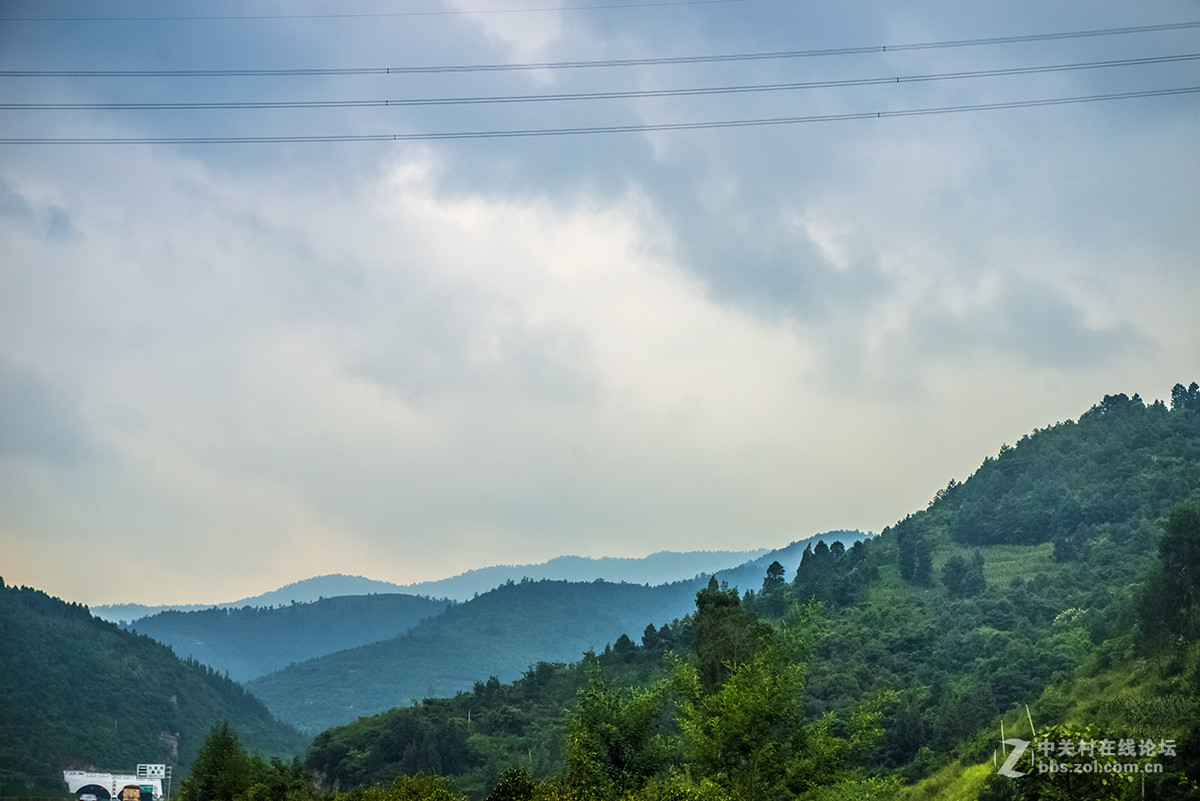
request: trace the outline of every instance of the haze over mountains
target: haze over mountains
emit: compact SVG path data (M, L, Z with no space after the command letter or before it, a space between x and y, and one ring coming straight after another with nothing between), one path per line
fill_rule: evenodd
M447 578L404 584L342 574L322 575L298 581L259 595L215 604L145 605L134 603L91 606L93 615L113 622L132 621L168 610L190 611L214 608L281 606L293 603L307 603L338 596L399 593L463 601L508 582L526 578L541 580L590 581L599 580L658 585L728 569L768 553L766 548L745 551L701 551L683 552L661 551L639 558L561 556L542 563L518 565L499 565L473 569Z
M450 696L492 676L509 683L539 663L565 663L579 660L586 652L600 652L623 637L639 643L648 625L668 624L692 612L696 595L709 578L703 575L657 586L599 580L580 582L524 578L450 607L397 637L322 656L249 681L246 686L279 718L309 733L426 697ZM761 588L768 564L778 560L793 574L805 548L821 540L849 545L867 536L857 531L836 531L812 537L763 554L715 575L723 582L746 589Z
M823 604L821 638L807 655L780 656L782 668L803 667L802 720L851 720L866 699L890 692L897 706L885 716L873 762L915 781L939 767L927 755L946 754L971 786L954 797L973 798L994 768L983 748L1002 718L1011 731L1032 717L1045 727L1092 719L1102 729L1181 743L1177 771L1187 768L1184 743L1200 742L1194 676L1200 601L1195 601L1195 554L1184 547L1200 538L1200 385L1175 390L1171 405L1112 395L1075 420L1036 430L984 462L965 482L951 481L928 505L875 537L836 531L771 551L716 574L659 585L521 579L459 603L396 593L335 597L308 604L166 613L137 621L138 635L31 588L0 588L0 695L9 701L0 728L0 769L30 785L58 783L62 768L158 758L185 772L208 725L227 719L251 749L266 754L297 754L310 734L304 767L348 788L420 771L450 775L480 801L514 759L550 777L562 771L563 713L601 665L620 687L658 681L667 651L694 665L734 665L716 645L741 647L738 633L786 623L787 610L815 599ZM241 685L193 655L199 645L244 659L307 657ZM851 548L807 545L863 539ZM759 670L745 653L737 670ZM354 648L345 643L382 637Z
M537 662L573 661L589 650L600 650L624 635L638 641L647 623L665 623L689 613L697 590L710 573L691 574L693 567L741 561L717 574L733 586L758 587L769 563L777 559L795 567L805 546L822 539L850 544L866 536L857 531L837 531L806 539L774 551L661 553L640 560L563 557L540 565L492 567L435 583L460 591L499 578L499 585L462 602L378 590L395 585L349 576L320 576L258 597L277 602L277 606L231 606L194 610L169 610L123 623L128 628L170 646L179 656L194 659L251 686L266 699L279 719L296 721L311 731L428 695L452 694L492 675L509 682ZM337 595L306 603L281 599L319 590L328 593L369 587L371 594ZM672 570L687 571L668 583L616 581L670 575ZM572 581L545 577L565 573L587 579ZM616 578L591 578L599 568Z
M495 675L509 681L540 663L575 661L586 651L604 649L625 634L636 643L648 623L661 624L691 612L697 589L710 567L733 586L757 587L772 559L795 565L806 545L820 538L850 542L868 535L845 530L803 540L774 551L659 553L639 560L562 557L543 564L486 568L412 588L436 586L445 595L469 595L494 580L499 586L463 601L394 592L402 586L356 576L318 576L251 599L202 609L162 611L118 626L97 616L148 608L131 605L89 610L29 588L0 587L0 628L9 647L0 656L0 685L17 710L0 725L0 765L29 781L56 787L62 768L161 759L185 774L210 724L228 719L251 749L270 754L298 754L304 739L287 721L296 721L307 734L431 694L451 694ZM84 726L90 734L80 740L71 721L109 720L106 726ZM557 574L585 580L546 579ZM656 578L677 579L650 586Z
M397 593L327 597L311 603L297 603L276 607L217 608L189 611L168 610L127 624L128 628L171 646L178 654L211 666L240 683L318 656L401 635L424 620L442 612L453 602Z

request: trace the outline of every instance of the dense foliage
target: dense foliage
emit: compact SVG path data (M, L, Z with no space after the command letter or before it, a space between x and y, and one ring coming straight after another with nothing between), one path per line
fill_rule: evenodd
M298 758L286 762L276 756L267 761L259 755L247 751L226 720L213 725L199 751L189 774L181 784L178 797L182 801L306 801L312 797L312 785Z
M689 613L696 591L704 586L708 575L655 586L596 580L585 583L522 578L452 606L402 636L364 646L350 653L332 655L300 663L251 681L248 686L278 717L310 733L417 699L470 689L480 677L494 675L505 681L516 680L527 667L538 662L569 662L626 634L635 638L648 621L669 620ZM771 560L793 561L815 538L794 543L721 572L720 577L734 585L756 584ZM834 542L853 542L867 536L858 531L835 531L822 535ZM209 642L223 657L233 652L227 645ZM209 634L227 634L230 630L213 627ZM274 618L265 614L260 620L266 625ZM682 561L686 565L702 551ZM227 665L215 657L213 664Z
M541 663L507 686L494 678L450 699L432 699L320 734L309 751L306 764L336 787L386 784L396 775L447 774L474 797L547 798L671 797L692 792L723 799L768 798L836 780L854 781L852 758L877 737L882 704L878 698L851 714L844 732L834 733L831 721L809 722L798 705L804 684L804 655L811 646L816 626L815 607L797 610L775 627L744 607L738 591L712 581L696 595L696 614L660 627L647 626L640 647L626 637L573 665ZM533 776L558 776L554 781L534 781ZM690 652L694 658L680 659L672 654Z
M173 764L181 776L196 756L205 732L218 719L228 719L258 751L292 755L303 749L303 740L295 731L271 718L264 706L239 685L195 661L178 659L168 647L93 617L85 606L67 603L31 588L4 586L0 580L0 725L0 765L7 781L31 781L52 786L61 784L63 769L92 768L130 772L138 763L155 762Z
M956 485L946 488L941 511L955 540L966 545L1031 545L1051 541L1060 555L1067 559L1103 526L1135 519L1153 519L1172 503L1197 489L1195 466L1200 458L1200 444L1194 435L1194 396L1180 385L1173 394L1177 406L1171 411L1160 401L1147 405L1137 396L1109 395L1075 422L1068 421L1026 436L1014 447L1003 447L997 457L987 459L973 477L971 493L956 492Z
M690 622L676 620L658 627L647 625L640 647L624 635L602 653L590 653L574 664L538 662L513 683L502 683L495 677L476 682L472 690L447 698L431 698L319 733L308 753L306 764L320 774L328 785L343 789L388 782L397 775L424 773L451 775L482 793L495 784L504 770L522 766L542 776L558 771L564 764L565 710L570 708L598 670L612 686L629 687L645 685L660 672L666 652L689 649L693 636Z
M745 593L713 582L696 594L695 611L663 628L647 627L640 646L626 638L576 664L541 664L510 685L492 679L452 698L429 700L321 733L305 758L307 766L341 789L370 786L385 799L395 776L442 775L452 780L442 791L477 799L782 799L927 797L897 784L925 779L961 797L1050 798L1060 789L1050 779L1025 783L997 776L990 761L1004 721L1012 732L1026 720L1039 722L1037 738L1076 730L1091 720L1118 735L1193 744L1193 752L1168 765L1167 775L1153 780L1163 798L1194 791L1200 765L1197 620L1200 615L1200 393L1194 385L1174 391L1171 406L1110 395L1079 419L1035 432L984 462L975 475L938 493L928 508L849 548L819 541L790 566L776 559L760 576L761 588ZM1114 797L1128 797L1130 783L1113 784Z
M311 733L420 698L449 695L472 687L477 680L494 675L505 681L515 680L535 661L571 661L626 634L640 632L648 621L673 619L686 613L695 592L695 581L656 587L602 582L527 581L508 583L469 602L457 604L403 636L311 660L249 682L248 686L277 716Z
M1017 778L997 774L1003 736L1042 742L1116 741L1167 745L1161 773L1143 775L1146 798L1200 797L1200 387L1194 384L1172 392L1171 405L1110 395L1078 419L1034 432L989 459L965 482L952 481L928 505L871 539L808 543L758 563L745 591L713 579L664 587L523 581L456 606L408 635L296 667L273 690L300 714L355 713L341 687L365 681L388 711L320 732L302 762L266 761L244 750L230 725L212 727L185 786L185 801L301 801L333 794L331 801L818 801L826 799L1133 799L1143 786L1130 775L1080 777L1032 770ZM69 629L93 665L109 688L118 687L140 665L156 676L174 674L149 664L148 648L161 648L33 591L5 588L2 621L28 653L1 665L33 676L41 663L55 688L75 678L68 648L39 652L56 628ZM410 667L448 656L458 662L445 697L408 701L444 688L405 685ZM262 707L225 678L178 660L230 706ZM507 683L502 671L544 648L554 635L571 656L538 662ZM138 719L151 732L182 731L182 692L173 718ZM1 740L6 764L36 764L8 731ZM0 697L36 709L35 689L8 684ZM600 652L591 651L600 620L610 633L642 631L639 642L622 633ZM657 619L671 622L646 625L646 598L662 599ZM141 709L163 713L162 693L142 696ZM1151 761L1153 747L1125 758L1139 769ZM117 639L88 645L80 626ZM43 730L66 730L62 711Z

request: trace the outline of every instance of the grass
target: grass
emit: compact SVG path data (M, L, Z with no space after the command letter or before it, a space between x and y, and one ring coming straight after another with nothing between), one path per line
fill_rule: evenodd
M993 771L993 767L987 763L971 766L963 766L960 761L955 761L914 785L903 789L896 797L896 801L975 801L982 792L984 784Z
M1053 560L1053 546L1050 542L1031 546L1013 545L992 545L975 548L954 544L942 544L934 546L933 557L933 567L935 575L939 575L946 562L955 556L968 558L973 551L981 551L984 557L985 577L990 585L1006 585L1015 577L1044 571L1049 568Z

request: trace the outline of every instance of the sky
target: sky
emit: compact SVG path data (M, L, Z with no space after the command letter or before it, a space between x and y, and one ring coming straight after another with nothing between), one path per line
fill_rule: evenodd
M214 603L256 594L315 574L344 573L403 583L563 555L640 556L662 550L775 548L829 529L883 530L1031 430L1078 416L1108 393L1167 399L1174 384L1200 380L1200 43L1200 7L1190 2L785 2L781 0L407 0L403 2L8 2L0 13L0 577L82 603Z

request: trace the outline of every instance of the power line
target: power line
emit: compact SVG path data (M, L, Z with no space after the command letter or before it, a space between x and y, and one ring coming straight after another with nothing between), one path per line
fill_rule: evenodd
M290 135L235 137L160 137L126 138L93 137L77 138L0 138L0 145L173 145L196 144L259 144L457 140L559 136L756 127L919 116L1051 106L1200 93L1200 85L1175 88L1095 95L887 111L684 123L640 124L570 128L440 132L430 133L344 135Z
M1160 32L1200 28L1200 21L1064 32L860 47L650 58L526 63L391 67L237 69L161 70L0 70L0 77L11 78L81 77L93 78L182 77L259 77L418 74L574 69L709 63L869 54L1021 43Z
M221 21L291 19L375 18L456 16L620 9L628 9L749 2L749 0L652 0L648 2L623 2L587 5L531 7L508 9L447 9L424 11L378 12L346 12L228 15L150 16L26 17L0 17L0 22L93 22L160 21L164 22L185 21Z
M386 100L205 101L195 102L27 103L0 103L0 110L222 110L428 106L675 97L849 87L1037 74L1194 61L1200 59L1200 53L1185 54L1114 60L946 73L785 83L674 89L494 96L452 97Z

